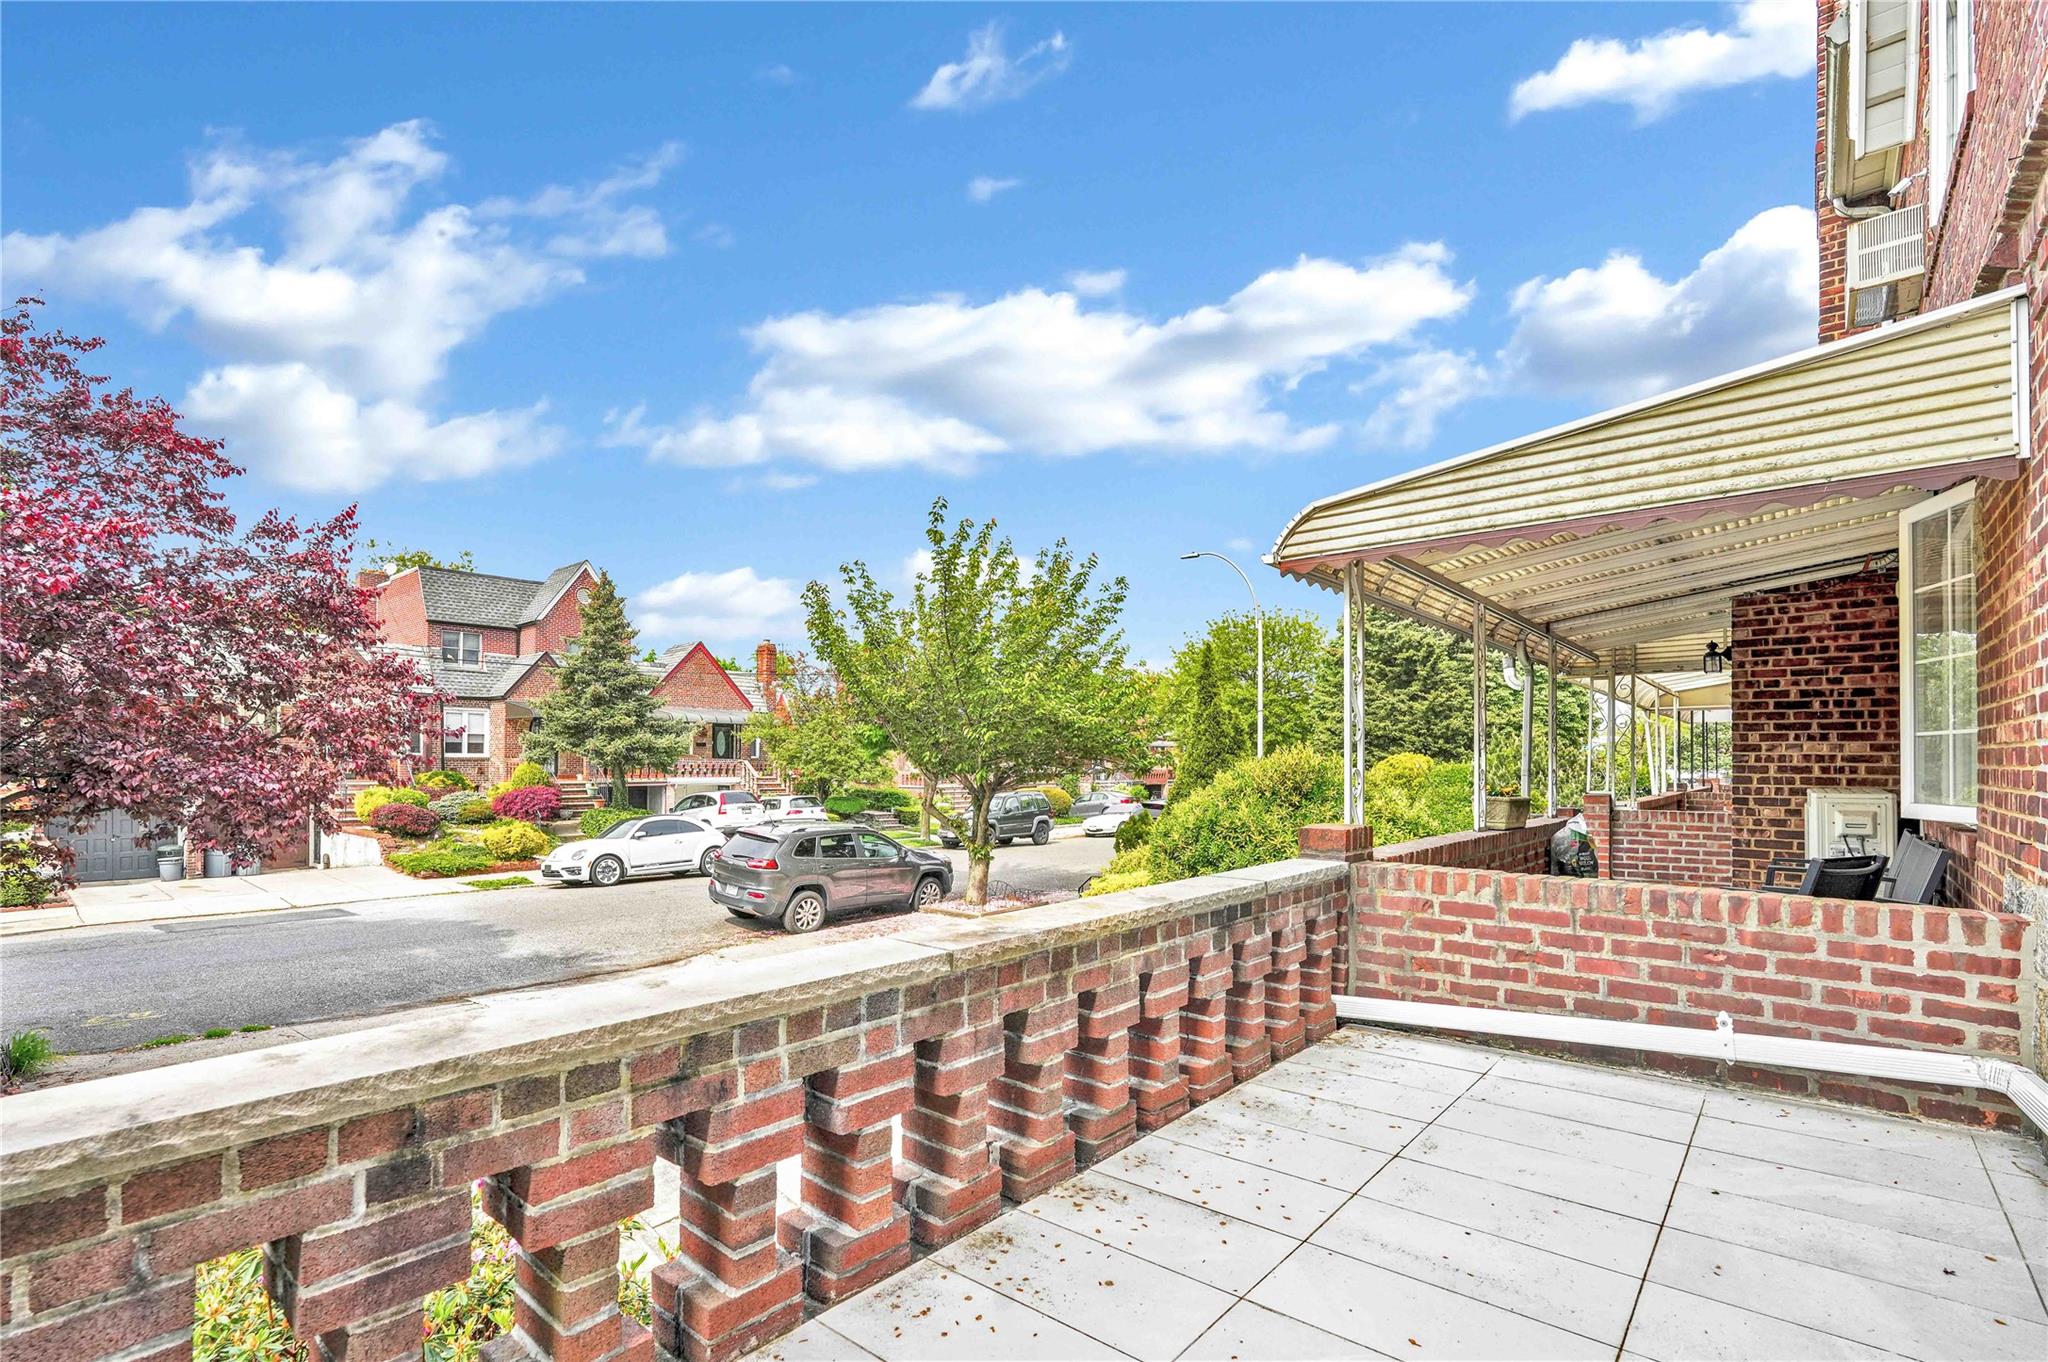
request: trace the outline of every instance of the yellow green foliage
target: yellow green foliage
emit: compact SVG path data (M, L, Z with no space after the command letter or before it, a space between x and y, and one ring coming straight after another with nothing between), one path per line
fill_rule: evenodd
M545 832L531 824L515 820L502 820L483 828L477 837L485 849L501 860L521 860L543 855L554 846L553 839Z
M396 789L380 785L373 786L358 793L354 800L354 811L359 820L367 822L376 809L392 803L402 803L425 808L430 803L429 795L423 791L412 789Z

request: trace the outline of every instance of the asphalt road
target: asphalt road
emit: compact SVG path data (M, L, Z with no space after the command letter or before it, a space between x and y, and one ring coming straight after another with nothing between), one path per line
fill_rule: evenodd
M0 942L0 1031L45 1027L60 1053L96 1054L135 1046L156 1036L254 1024L278 1027L348 1018L487 992L654 964L758 938L775 927L736 919L709 900L705 879L636 880L608 889L549 886L247 916L71 930ZM1072 839L997 849L992 881L1032 892L1073 891L1112 854L1108 839ZM884 931L900 914L869 914L830 921L820 934ZM959 883L965 883L964 854L953 852Z

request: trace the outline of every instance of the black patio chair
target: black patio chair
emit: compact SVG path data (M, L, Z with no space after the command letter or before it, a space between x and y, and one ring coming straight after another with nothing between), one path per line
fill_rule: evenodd
M1786 891L1808 896L1843 899L1873 899L1887 863L1886 856L1824 857L1806 859L1780 858L1767 862L1762 889Z
M1882 877L1875 894L1877 901L1894 903L1931 905L1938 902L1953 852L1907 832L1901 838L1888 870Z

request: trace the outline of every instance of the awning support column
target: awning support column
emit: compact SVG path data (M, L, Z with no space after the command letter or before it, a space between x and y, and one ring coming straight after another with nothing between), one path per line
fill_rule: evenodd
M1555 637L1548 637L1546 666L1547 690L1546 813L1554 814L1558 809L1557 788L1557 650Z
M1484 829L1487 786L1486 775L1487 669L1486 607L1475 604L1473 612L1473 759L1472 768L1474 829Z
M1518 674L1521 681L1521 737L1518 794L1525 799L1532 797L1533 721L1535 688L1533 672L1533 663L1525 643L1518 648Z
M1616 708L1616 674L1611 661L1608 666L1606 681L1604 738L1605 754L1605 790L1611 796L1616 793L1616 770L1615 757L1617 713Z
M1348 565L1345 569L1341 632L1342 650L1342 711L1343 819L1348 825L1362 822L1360 792L1356 787L1356 738L1354 733L1355 683L1353 660L1354 646L1353 635L1356 594L1356 568Z

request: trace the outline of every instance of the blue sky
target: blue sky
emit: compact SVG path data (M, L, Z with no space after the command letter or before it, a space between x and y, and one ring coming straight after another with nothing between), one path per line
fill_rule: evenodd
M1811 7L1753 1L1739 6L1409 5L1333 7L63 6L12 3L0 15L5 289L45 295L47 323L109 338L102 364L124 382L163 393L250 469L235 504L318 516L357 500L367 534L530 576L585 555L612 570L654 643L801 641L794 590L853 556L900 580L933 494L1001 523L1025 549L1062 535L1129 579L1133 653L1155 661L1243 590L1221 565L1177 561L1188 547L1233 552L1272 603L1327 610L1328 600L1251 563L1308 500L1812 342Z

